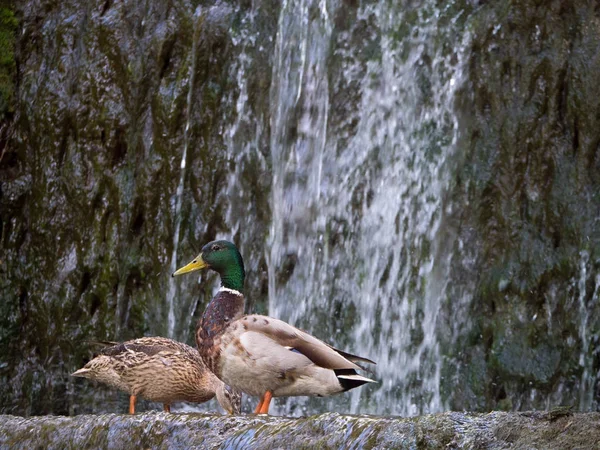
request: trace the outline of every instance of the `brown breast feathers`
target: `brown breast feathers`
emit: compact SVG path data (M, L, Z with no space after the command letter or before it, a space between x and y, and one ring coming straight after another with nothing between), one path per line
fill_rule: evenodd
M229 325L243 315L244 299L243 295L227 290L220 290L210 302L203 316L198 322L196 332L196 341L200 355L211 371L218 376L218 360L220 353L221 337Z

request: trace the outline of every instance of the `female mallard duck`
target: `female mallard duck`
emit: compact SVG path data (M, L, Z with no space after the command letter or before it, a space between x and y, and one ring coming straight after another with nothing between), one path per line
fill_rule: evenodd
M272 396L327 396L343 392L373 381L355 372L360 368L355 362L375 363L368 359L340 351L312 336L280 320L260 315L243 315L244 303L243 288L245 275L243 261L238 249L230 242L221 240L206 244L199 255L190 263L172 274L174 276L209 267L219 273L222 286L208 306L197 327L196 338L199 352L209 369L224 382L249 395L261 397L254 413L267 414Z
M145 337L121 343L110 343L111 345L100 350L100 354L90 361L82 368L71 375L95 380L129 393L130 397L129 413L134 414L137 395L152 401L163 403L165 411L170 412L170 404L179 401L202 403L211 399L216 395L221 406L230 414L239 413L241 408L241 393L225 385L207 369L197 350L185 344L161 337Z

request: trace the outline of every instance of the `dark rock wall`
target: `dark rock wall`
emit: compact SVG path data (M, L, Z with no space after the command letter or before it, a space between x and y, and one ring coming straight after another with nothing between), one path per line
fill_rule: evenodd
M19 21L15 52L19 64L15 95L16 110L12 138L1 160L2 191L1 195L2 265L0 332L2 348L0 401L5 411L38 414L71 412L69 373L89 356L85 339L125 339L147 334L167 335L167 312L164 300L170 277L169 269L174 243L174 212L184 145L188 143L185 191L181 196L181 261L194 256L203 243L225 228L223 188L228 168L220 125L231 111L227 98L236 87L228 74L235 55L228 29L238 27L247 10L225 4L196 6L184 1L150 2L125 2L108 0L88 3L37 1L19 3L14 10ZM268 79L252 93L258 98L268 96ZM176 313L197 312L196 298ZM277 17L276 8L263 1L264 13ZM256 183L261 174L248 173L248 183ZM178 330L178 336L189 337L189 330Z
M474 321L473 328L461 336L463 350L447 373L469 381L449 396L453 408L541 408L561 401L578 405L583 409L598 409L600 357L598 347L600 328L600 308L598 300L600 257L600 128L600 9L596 2L537 1L483 2L469 20L468 30L472 35L468 82L459 108L464 131L461 158L453 194L461 206L451 219L458 232L457 238L474 256L469 262L457 261L457 281L468 272L477 282L475 297L467 313Z

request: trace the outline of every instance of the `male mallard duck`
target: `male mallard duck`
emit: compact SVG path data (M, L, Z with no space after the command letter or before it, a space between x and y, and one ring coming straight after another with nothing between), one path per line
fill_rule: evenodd
M254 413L267 414L272 396L327 396L343 392L373 381L355 372L360 368L355 362L375 363L373 361L338 350L303 331L277 319L260 315L243 315L244 303L243 288L245 276L243 260L237 248L231 242L220 240L205 245L200 253L192 262L172 274L174 276L205 268L214 269L220 276L222 286L207 307L203 316L198 323L196 338L199 352L209 369L223 381L249 395L261 397Z
M136 398L140 396L149 400L163 403L165 411L170 412L170 404L179 401L202 403L211 399L216 395L221 406L230 414L239 413L241 408L241 393L225 385L207 369L197 350L185 344L161 337L146 337L120 343L110 343L111 345L100 350L100 354L91 360L83 367L70 375L95 380L129 393L130 397L129 413L134 415Z

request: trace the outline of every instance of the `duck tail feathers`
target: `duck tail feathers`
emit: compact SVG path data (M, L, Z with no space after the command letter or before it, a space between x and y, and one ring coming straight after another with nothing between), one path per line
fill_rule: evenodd
M331 347L332 349L345 358L349 361L356 363L360 362L363 363L376 364L375 362L367 358L345 352L334 347Z
M91 371L91 369L87 368L84 367L72 373L71 376L75 377L79 377L88 378L88 376Z
M334 371L337 378L340 384L344 391L346 391L363 385L367 383L376 383L376 381L358 374L354 369L335 369Z

